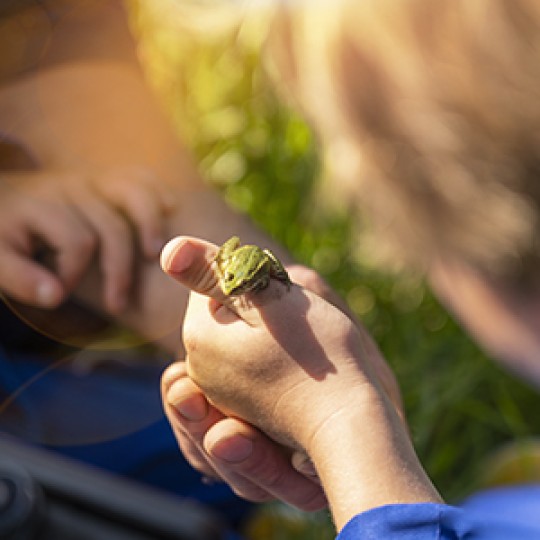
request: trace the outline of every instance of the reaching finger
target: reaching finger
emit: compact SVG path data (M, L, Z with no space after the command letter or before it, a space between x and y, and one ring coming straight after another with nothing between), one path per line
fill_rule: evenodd
M54 251L54 266L57 273L67 290L71 290L76 286L86 269L96 249L96 240L91 229L85 219L78 215L75 210L66 204L40 204L38 211L28 214L24 229L29 238L33 236L40 239L45 245Z
M19 252L9 245L0 247L2 255L2 263L0 267L0 289L12 298L25 304L46 308L53 308L59 305L65 295L65 290L60 280L51 272L31 259L28 254Z
M169 210L170 203L164 203L163 189L153 173L147 169L134 167L124 170L113 171L106 176L106 181L96 182L96 188L99 194L115 207L124 212L137 229L142 251L149 259L158 256L165 242L164 237L164 224L163 217Z
M2 263L0 270L0 288L16 299L26 304L50 308L55 307L64 299L67 293L78 281L86 266L91 254L92 247L86 241L88 231L79 220L75 219L74 214L60 205L37 204L29 198L20 209L25 212L10 222L11 227L1 232L2 242L0 249ZM36 241L43 246L50 257L47 262L35 260Z
M79 195L73 202L94 230L98 238L100 254L100 265L104 278L104 302L107 309L114 313L120 312L126 305L132 274L131 268L133 259L133 242L131 232L127 224L121 216L103 202L89 189L83 185L78 185Z

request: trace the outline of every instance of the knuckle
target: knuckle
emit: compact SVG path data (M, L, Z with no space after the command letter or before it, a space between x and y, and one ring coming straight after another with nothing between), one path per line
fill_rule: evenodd
M207 354L211 348L212 343L205 335L205 328L197 314L188 309L188 313L184 320L182 330L182 337L185 349L188 355L187 366L188 371L193 363L197 363L197 359L200 354Z
M288 270L294 280L306 288L316 292L319 290L326 288L326 284L319 274L314 270L302 265L293 265Z
M129 235L129 229L127 224L123 218L115 214L110 217L107 227L107 233L116 239L123 239Z
M196 352L199 347L199 341L197 333L193 327L194 326L187 321L184 324L182 333L184 346L188 356ZM189 366L193 365L193 358L190 358Z

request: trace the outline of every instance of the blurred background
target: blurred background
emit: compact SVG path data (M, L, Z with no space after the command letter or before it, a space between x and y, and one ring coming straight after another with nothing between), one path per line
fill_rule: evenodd
M525 441L540 429L535 392L501 371L485 357L433 298L420 277L406 273L387 273L377 266L376 246L362 244L362 235L343 209L327 203L321 196L325 173L316 139L303 119L279 98L260 60L266 29L263 8L243 16L241 2L169 0L129 0L132 27L140 42L140 54L150 82L158 92L179 133L196 156L203 176L233 207L246 214L291 251L297 260L318 270L344 298L374 336L400 382L412 436L420 458L442 495L450 503L458 501L472 490L494 481L512 481L512 466L495 480L489 456L508 441ZM269 505L262 508L248 533L251 538L300 538L321 539L334 537L326 512L307 517L280 506Z

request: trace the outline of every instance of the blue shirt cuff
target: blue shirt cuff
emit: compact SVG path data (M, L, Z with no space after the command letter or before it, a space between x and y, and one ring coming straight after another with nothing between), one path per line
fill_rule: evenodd
M443 504L429 503L417 504L393 504L372 509L357 515L349 521L338 536L337 540L456 540L531 540L540 538L540 522L536 519L528 521L501 519L495 514L488 512L478 512Z

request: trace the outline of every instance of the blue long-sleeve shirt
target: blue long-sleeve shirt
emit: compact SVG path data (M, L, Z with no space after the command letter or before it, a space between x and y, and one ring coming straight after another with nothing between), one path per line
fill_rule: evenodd
M375 508L357 515L349 521L338 536L337 540L519 540L540 540L540 485L531 485L501 488L482 492L468 499L460 507L441 504L428 503L414 504L396 504Z

